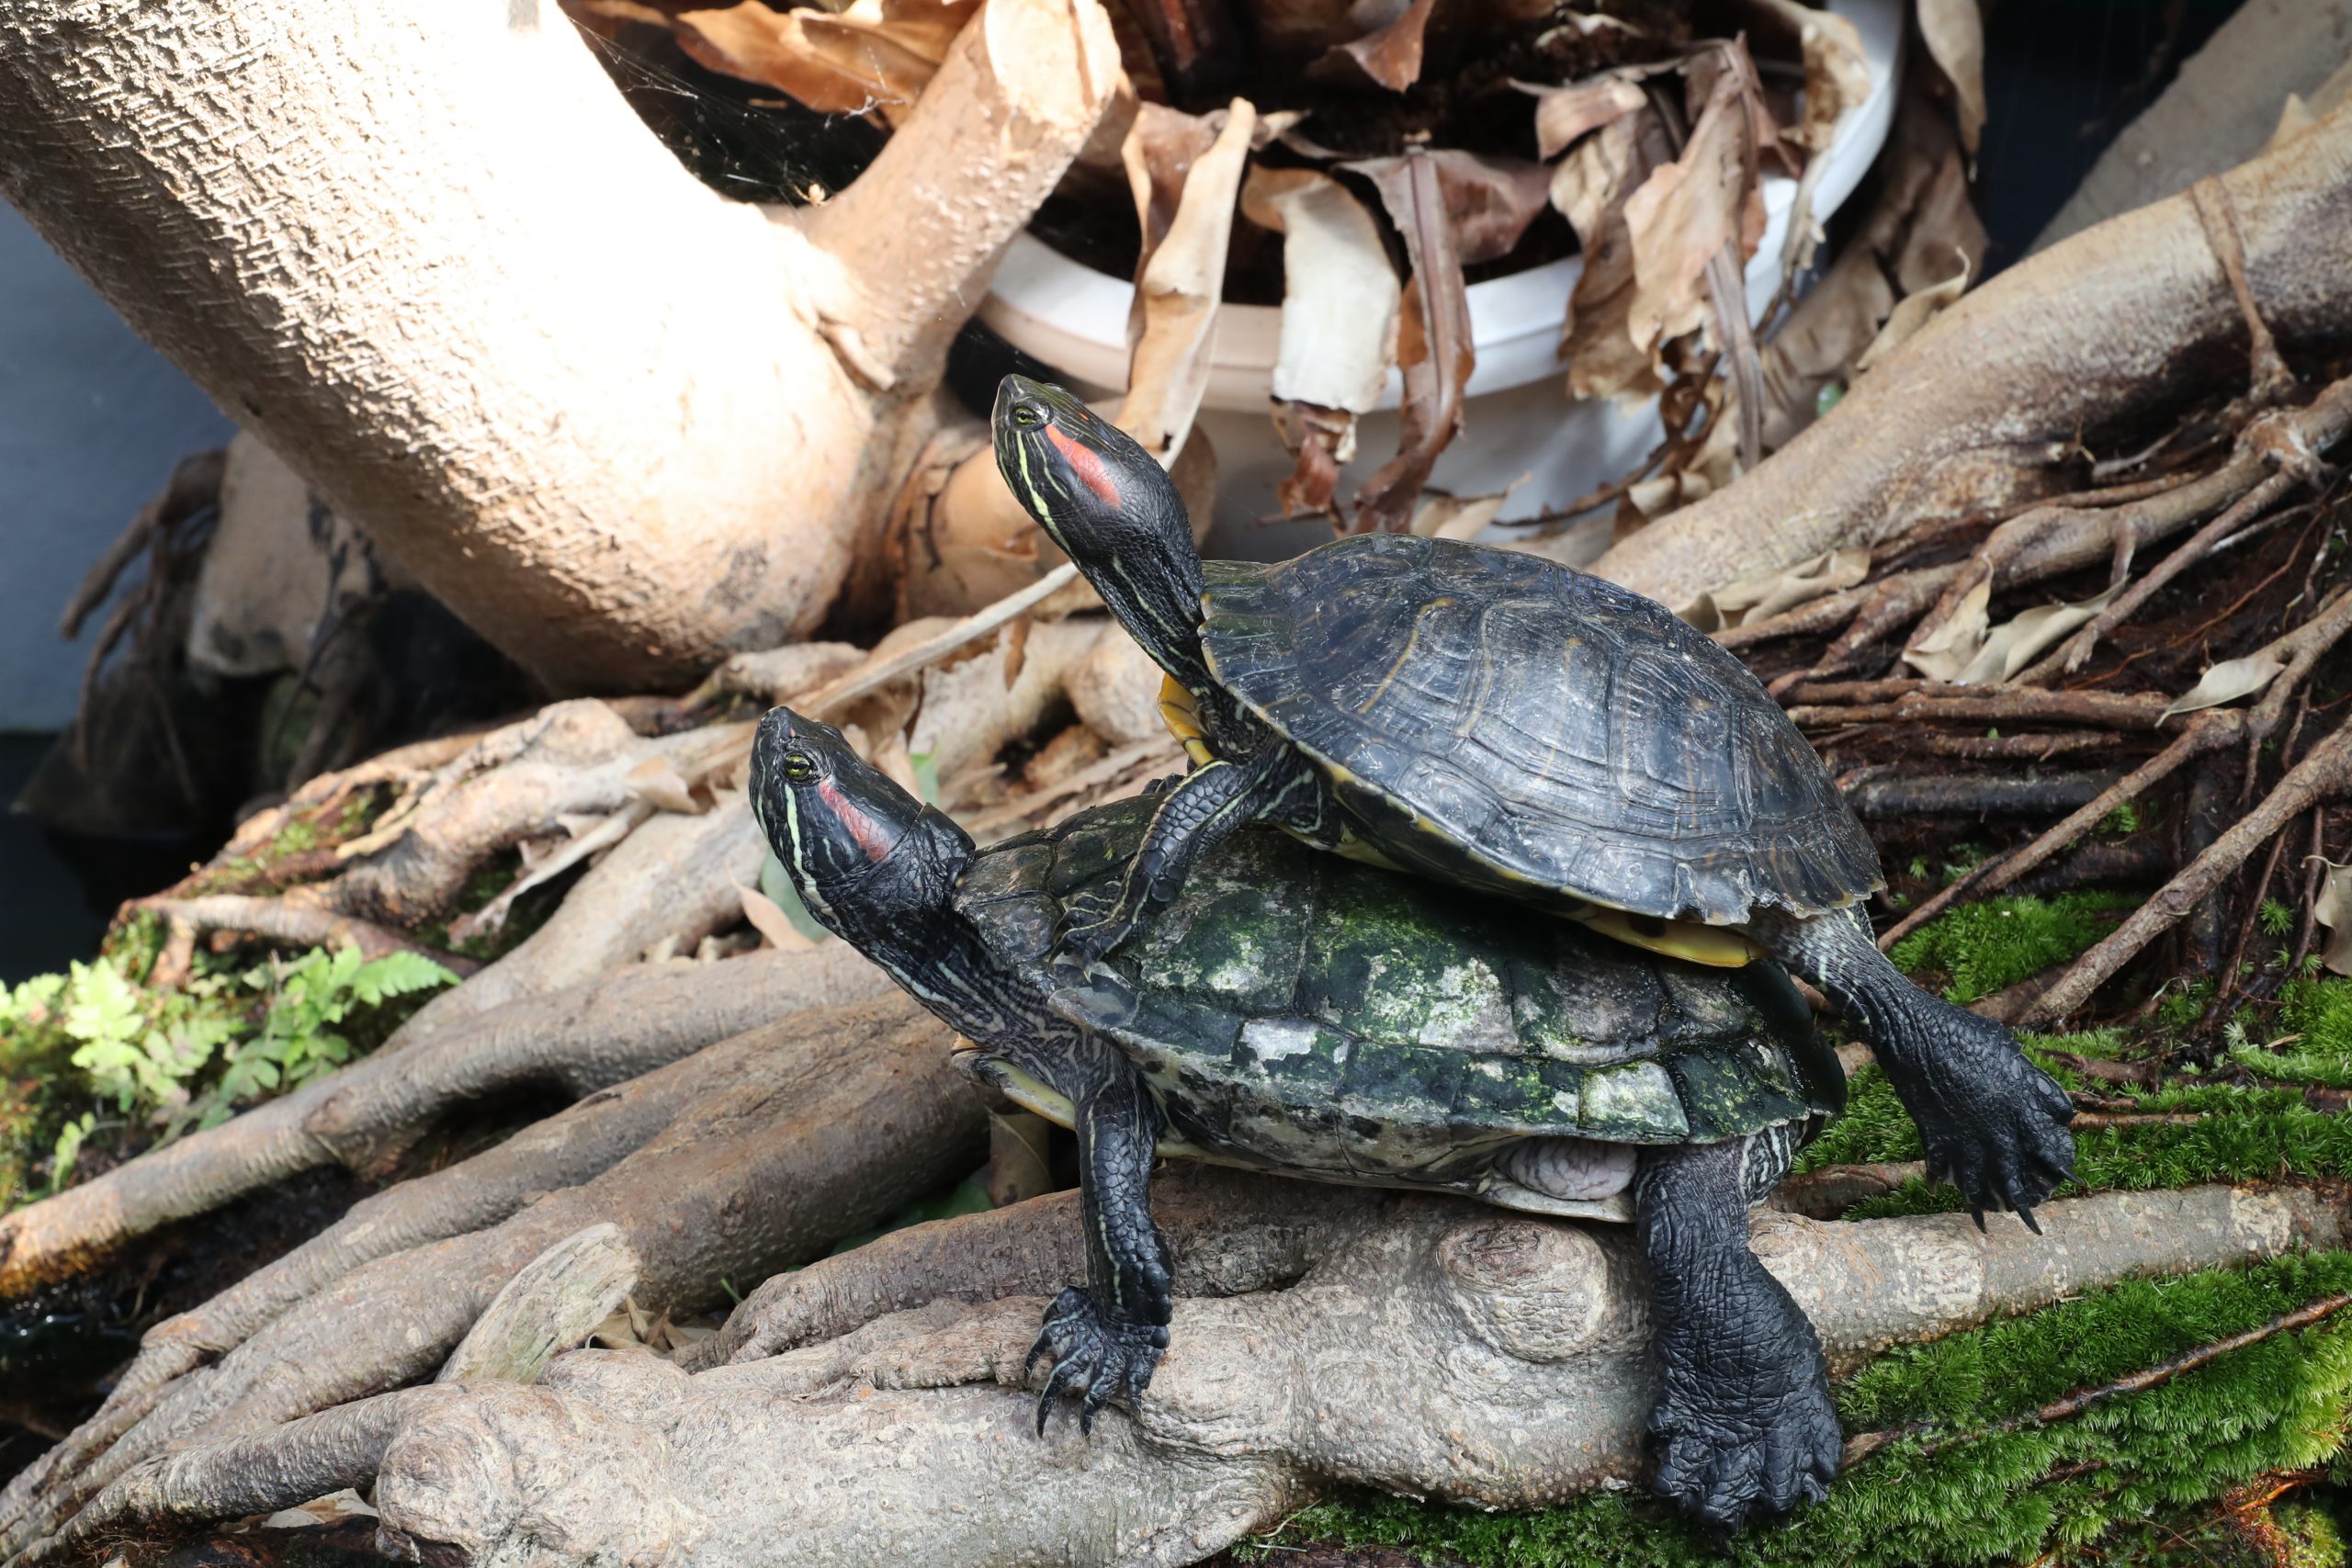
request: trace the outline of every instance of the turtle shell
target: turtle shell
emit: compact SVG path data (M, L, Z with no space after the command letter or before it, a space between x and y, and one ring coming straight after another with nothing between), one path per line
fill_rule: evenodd
M1784 974L1766 961L1735 971L1704 968L1617 943L1568 921L1532 919L1508 902L1318 853L1272 829L1246 829L1204 859L1171 906L1111 958L1080 973L1045 968L1064 900L1080 892L1113 893L1154 808L1143 798L1080 813L1057 829L985 851L960 884L956 904L1009 967L1049 979L1052 1010L1110 1038L1136 1061L1170 1117L1178 1151L1326 1179L1489 1190L1498 1148L1525 1139L1573 1139L1605 1145L1670 1145L1724 1140L1832 1112L1842 1103L1844 1077Z
M1576 912L1584 902L1663 919L1737 925L1760 903L1807 916L1849 904L1883 886L1874 847L1797 729L1738 659L1651 600L1535 556L1440 540L1382 534L1338 540L1280 564L1208 562L1202 642L1219 684L1324 768L1340 801L1389 858L1429 875L1495 887Z

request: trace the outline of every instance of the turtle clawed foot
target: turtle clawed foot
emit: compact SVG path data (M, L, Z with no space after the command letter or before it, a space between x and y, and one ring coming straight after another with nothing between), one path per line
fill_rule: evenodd
M1787 1516L1802 1503L1822 1501L1838 1471L1842 1456L1842 1433L1824 1382L1809 1378L1774 1397L1729 1401L1686 1402L1670 1390L1650 1417L1649 1427L1658 1462L1653 1490L1674 1502L1682 1514L1723 1540L1750 1524Z
M1083 1289L1074 1286L1064 1289L1048 1308L1040 1335L1023 1363L1023 1382L1039 1359L1050 1360L1052 1368L1040 1396L1035 1428L1041 1437L1057 1398L1067 1390L1080 1396L1079 1421L1081 1433L1090 1436L1096 1414L1115 1395L1123 1395L1130 1409L1137 1409L1169 1338L1165 1326L1119 1322L1104 1313Z
M2012 1211L2039 1234L2032 1213L2072 1172L2075 1148L2069 1126L2075 1109L2064 1089L2019 1052L2005 1028L1956 1010L1949 1035L1932 1046L1931 1067L1925 1073L1897 1075L1897 1087L1922 1130L1929 1179L1949 1179L1957 1189L1982 1226L1984 1212Z

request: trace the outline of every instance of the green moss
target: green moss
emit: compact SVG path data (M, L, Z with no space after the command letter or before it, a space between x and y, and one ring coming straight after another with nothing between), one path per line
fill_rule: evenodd
M1353 1495L1298 1515L1267 1546L1307 1540L1396 1547L1426 1561L1489 1568L1565 1568L1623 1563L1899 1566L2021 1560L2101 1539L2110 1528L2179 1513L2260 1475L2329 1463L2343 1448L2346 1398L2352 1393L2352 1313L2248 1347L2153 1389L2104 1402L2051 1427L1987 1434L1987 1425L2257 1325L2317 1297L2352 1290L2352 1254L2324 1253L2161 1281L2131 1281L2040 1312L1884 1355L1838 1391L1841 1416L1849 1434L1921 1423L1950 1445L1926 1453L1917 1438L1902 1439L1856 1467L1786 1531L1749 1531L1721 1553L1649 1498L1608 1494L1532 1513L1489 1514ZM2300 1522L2315 1553L2335 1538L2324 1524ZM2147 1562L2162 1543L2152 1537L2148 1552L2106 1554Z
M2099 820L2096 830L2101 833L2114 835L2126 835L2139 831L2143 825L2142 810L2137 803L2126 801L2113 807Z
M2116 915L2139 902L2133 896L2105 892L2075 892L2048 900L2024 896L1996 898L1954 909L1895 944L1889 956L1905 972L1925 971L1946 977L1945 998L1962 1005L1990 995L2080 953L2110 930Z

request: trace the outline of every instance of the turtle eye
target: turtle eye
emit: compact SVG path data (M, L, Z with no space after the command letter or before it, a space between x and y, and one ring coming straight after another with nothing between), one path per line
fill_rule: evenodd
M814 778L817 773L815 763L805 754L797 750L787 752L784 760L784 769L786 779L796 783L805 783Z
M1045 412L1033 404L1018 404L1012 412L1011 417L1013 423L1023 428L1036 428L1047 423Z

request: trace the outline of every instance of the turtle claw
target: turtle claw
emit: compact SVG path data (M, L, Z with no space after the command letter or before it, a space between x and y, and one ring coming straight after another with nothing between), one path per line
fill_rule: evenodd
M1023 1380L1025 1383L1037 1360L1050 1359L1053 1366L1039 1398L1035 1429L1042 1437L1054 1406L1066 1391L1080 1394L1079 1423L1082 1436L1091 1436L1095 1416L1116 1395L1122 1395L1131 1409L1137 1409L1169 1338L1165 1326L1125 1323L1103 1312L1082 1288L1072 1286L1062 1291L1048 1308L1040 1335L1023 1363Z
M2073 1167L2072 1101L2061 1087L2023 1055L2005 1027L1989 1020L1941 1004L1921 1022L1933 1037L1879 1055L1920 1128L1929 1179L1951 1181L1982 1229L1985 1212L2030 1210L2042 1204Z
M1127 940L1138 923L1133 916L1121 912L1122 898L1111 889L1098 886L1080 889L1064 899L1064 922L1057 941L1056 956L1076 960L1081 966L1106 956Z

